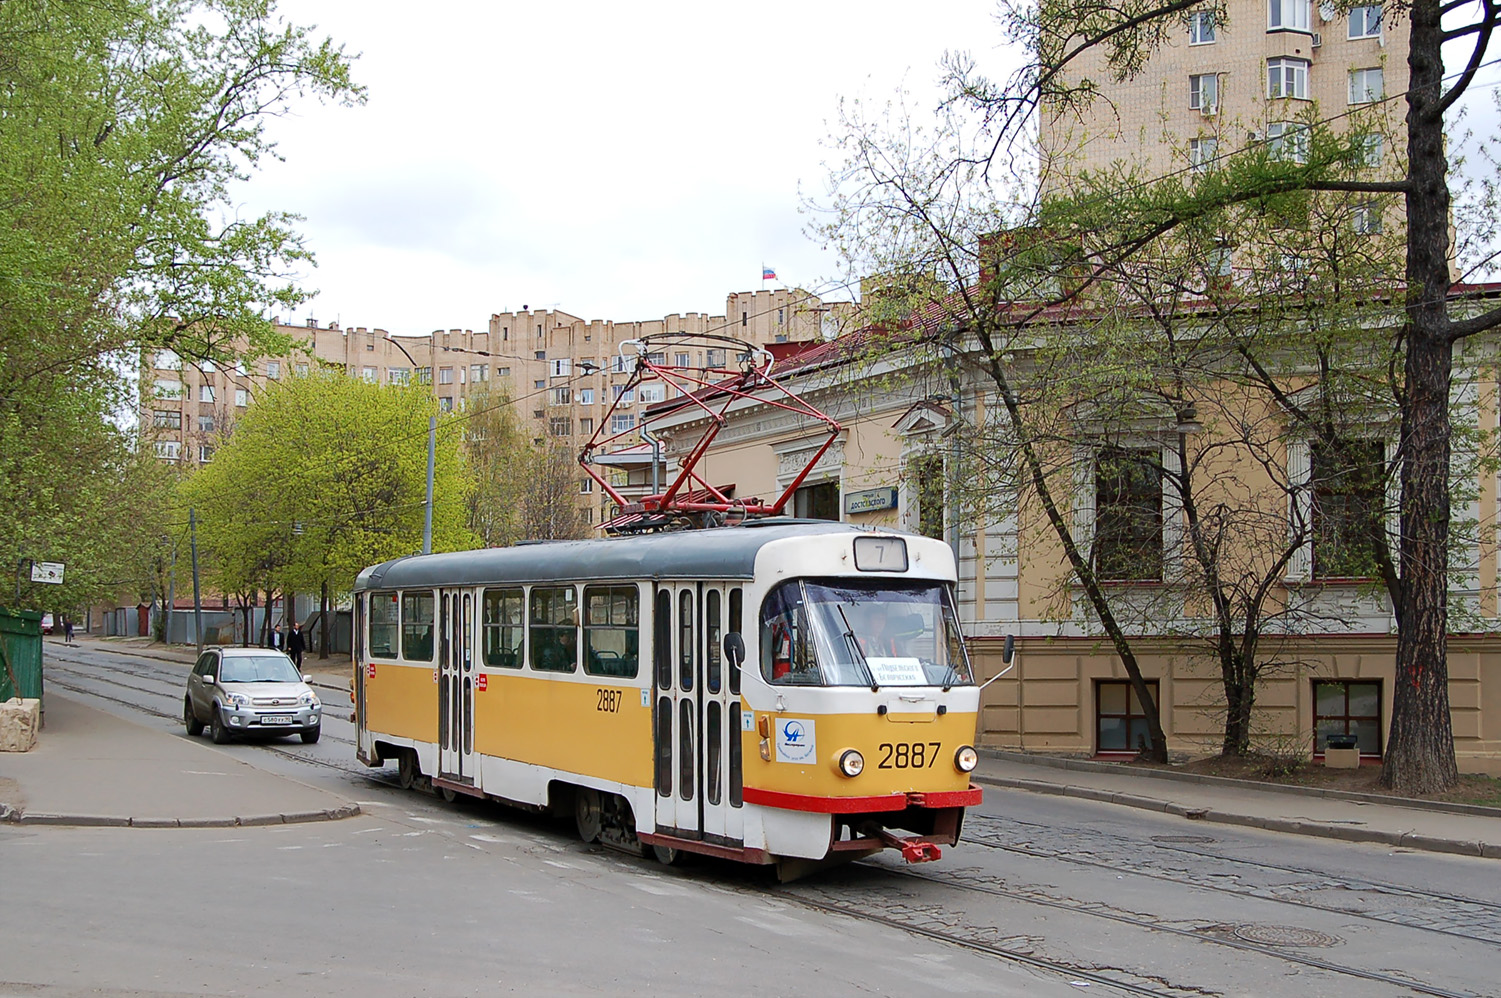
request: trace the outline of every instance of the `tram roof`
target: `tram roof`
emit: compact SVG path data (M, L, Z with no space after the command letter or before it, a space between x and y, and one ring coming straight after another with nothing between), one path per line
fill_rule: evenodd
M406 556L366 568L356 579L355 591L389 588L414 588L573 580L727 578L753 578L756 555L768 542L802 536L868 533L870 529L832 521L777 519L753 521L737 526L578 541L552 541L438 554Z

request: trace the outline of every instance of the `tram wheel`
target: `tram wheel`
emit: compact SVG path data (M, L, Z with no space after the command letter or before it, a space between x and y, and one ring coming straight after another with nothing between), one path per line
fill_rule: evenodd
M410 790L414 787L420 775L420 769L415 751L407 750L401 753L398 762L398 782L402 789Z
M683 861L685 854L677 848L659 845L652 845L652 852L657 861L665 865L673 866L679 864Z
M603 829L604 819L599 791L589 788L579 788L575 794L575 817L579 835L585 843L592 843L598 840Z
M451 804L457 799L458 793L450 787L443 785L440 789L441 796L444 801Z

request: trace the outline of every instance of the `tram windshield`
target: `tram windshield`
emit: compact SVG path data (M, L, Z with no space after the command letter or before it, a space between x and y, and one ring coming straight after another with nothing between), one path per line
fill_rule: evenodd
M943 686L972 684L972 676L949 590L944 584L840 579L791 581L774 588L762 604L760 640L762 675L770 682L781 685L848 686Z

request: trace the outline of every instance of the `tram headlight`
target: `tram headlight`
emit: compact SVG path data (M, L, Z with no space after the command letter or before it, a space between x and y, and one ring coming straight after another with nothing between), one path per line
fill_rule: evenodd
M978 764L978 754L972 746L965 745L960 747L956 752L954 759L954 764L959 771L966 773L972 772Z
M839 771L846 777L853 778L857 776L863 771L864 765L863 755L856 749L847 749L839 755L837 764Z

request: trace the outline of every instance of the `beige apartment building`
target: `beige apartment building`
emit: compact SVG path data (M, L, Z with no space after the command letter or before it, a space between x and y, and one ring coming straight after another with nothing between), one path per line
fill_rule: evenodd
M493 387L507 392L522 419L531 422L537 442L550 441L577 451L600 426L633 370L635 348L625 345L649 335L676 333L726 336L761 344L799 342L837 335L837 324L848 311L848 303L827 303L795 288L731 293L721 315L687 312L647 321L588 320L554 309L524 309L491 315L487 330L438 330L422 336L393 335L380 328L323 326L311 319L299 326L277 322L278 329L306 345L295 355L227 366L184 359L166 350L149 357L141 379L140 423L161 460L202 464L212 459L214 449L265 383L307 372L311 366L330 367L375 384L429 384L443 411L462 410L470 396ZM706 341L660 351L667 362L700 369L723 366L733 346ZM610 418L611 430L629 431L638 425L640 409L665 399L668 389L658 383L631 392ZM579 472L580 502L597 522L611 514L606 497L595 491L593 481ZM619 442L621 447L640 442L633 434Z
M1145 177L1213 169L1217 156L1263 142L1274 153L1296 160L1306 153L1306 139L1298 133L1309 118L1331 122L1337 129L1367 136L1371 166L1394 165L1393 135L1400 126L1405 105L1399 98L1407 89L1407 23L1384 15L1380 3L1353 7L1347 13L1319 0L1226 0L1224 17L1198 11L1148 59L1141 73L1126 82L1115 83L1100 47L1087 54L1069 75L1072 80L1091 79L1101 92L1082 117L1055 110L1045 116L1046 179L1060 185L1082 170L1102 170L1121 160L1142 166Z

